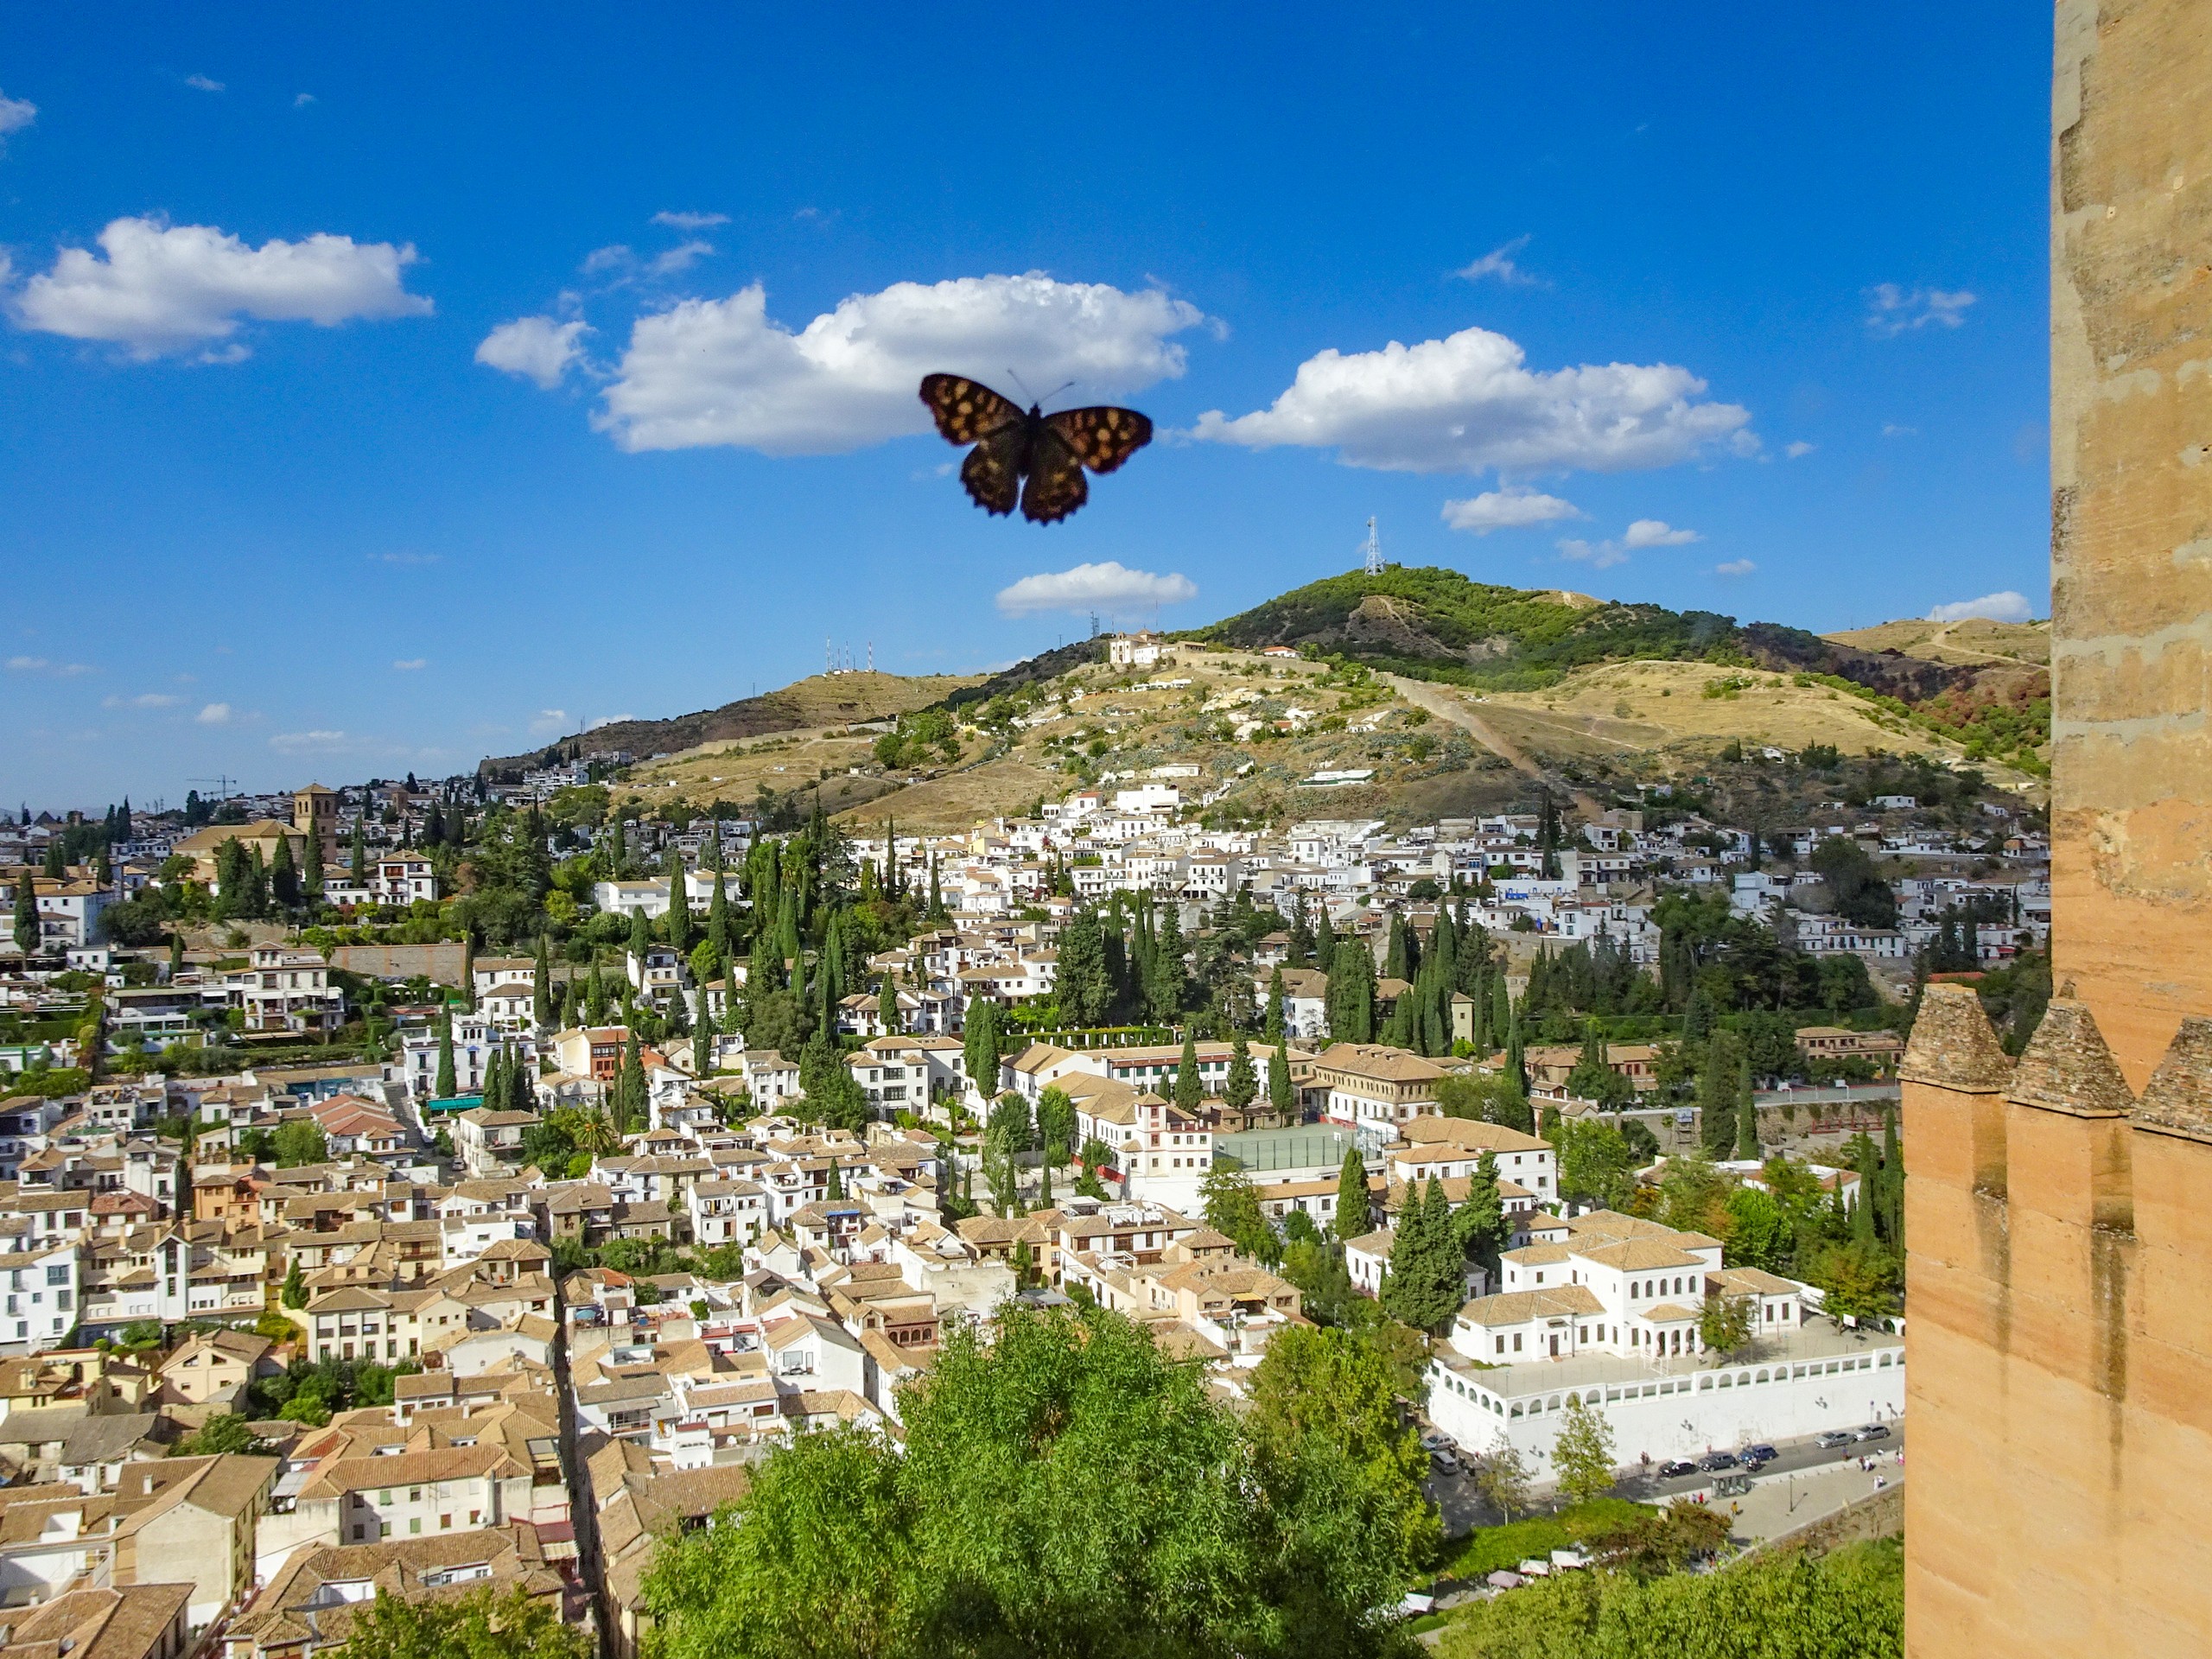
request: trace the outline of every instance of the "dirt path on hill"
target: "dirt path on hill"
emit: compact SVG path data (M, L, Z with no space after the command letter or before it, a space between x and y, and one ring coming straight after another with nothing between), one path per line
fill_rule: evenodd
M1497 731L1461 697L1435 684L1387 674L1383 677L1405 700L1468 733L1476 741L1519 771L1571 799L1588 821L1596 821L1605 810L1594 797L1575 787L1534 760L1519 747Z

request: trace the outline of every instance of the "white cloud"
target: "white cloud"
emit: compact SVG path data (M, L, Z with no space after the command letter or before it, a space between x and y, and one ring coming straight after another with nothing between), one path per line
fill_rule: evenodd
M185 76L183 84L196 90L212 93L219 93L227 90L225 84L203 74L195 73Z
M427 666L427 658L418 658L409 659L395 659L391 665L395 671L408 671L422 670Z
M935 370L971 374L1014 397L1020 389L1004 383L1008 364L1040 391L1071 378L1089 395L1128 391L1184 372L1185 352L1169 337L1205 321L1198 308L1154 289L1128 293L1104 284L1064 283L1037 272L957 279L930 285L902 282L877 293L851 296L795 333L766 315L764 288L755 283L723 300L690 300L638 321L595 426L631 452L728 444L772 454L838 454L931 428L917 393L920 377Z
M162 709L175 706L183 700L175 695L156 693L145 693L128 698L118 696L111 696L103 700L103 706L111 709L135 708L141 709Z
M1440 515L1450 528L1484 536L1495 530L1585 517L1581 511L1567 500L1523 487L1509 486L1497 491L1486 492L1469 499L1446 500Z
M1888 439L1916 436L1919 429L1913 426L1886 422L1880 429L1880 435Z
M4 666L11 671L30 673L48 673L58 677L73 677L96 672L92 665L78 662L55 663L43 657L16 655L6 659Z
M22 672L33 672L43 670L49 666L48 658L18 654L6 659L5 666L10 671Z
M156 218L122 218L111 222L98 238L105 258L81 248L62 248L51 271L29 279L11 307L20 327L69 337L121 343L140 359L232 338L244 316L262 321L305 321L328 327L349 320L429 315L429 299L404 291L402 272L419 258L412 245L357 244L349 237L318 232L296 243L273 238L257 249L211 226L171 226ZM231 361L246 353L238 345L227 353Z
M1301 363L1293 385L1268 409L1229 420L1218 410L1202 414L1192 436L1262 448L1281 445L1334 448L1346 465L1420 473L1570 467L1604 471L1672 465L1723 442L1746 454L1758 446L1741 405L1696 401L1707 383L1679 365L1613 363L1531 372L1516 342L1489 330L1471 327L1446 338L1347 356L1331 347Z
M1719 563L1714 567L1714 574L1726 577L1739 577L1753 573L1758 568L1755 562L1747 557Z
M370 556L371 561L399 566L419 566L433 564L441 562L442 556L435 553L426 553L410 550L398 550Z
M1688 544L1701 538L1696 531L1672 527L1663 521L1651 518L1634 520L1628 527L1623 537L1624 546L1630 550L1650 547Z
M34 122L37 113L37 106L29 100L10 99L0 93L0 137L29 126Z
M228 725L233 718L233 709L229 703L218 702L206 704L195 717L197 723L213 726Z
M1457 276L1472 282L1492 276L1506 285L1535 285L1539 280L1520 269L1513 257L1527 246L1532 237L1525 234L1502 245L1454 272Z
M1812 442L1800 440L1792 442L1784 446L1784 454L1789 459L1795 460L1814 452L1817 446Z
M1865 295L1869 308L1865 321L1869 332L1879 337L1891 338L1934 324L1949 329L1961 326L1966 310L1977 302L1977 296L1970 291L1916 287L1910 289L1885 282L1866 289Z
M302 108L315 104L318 101L315 95L303 92L296 94L293 101L294 108Z
M729 216L725 213L664 211L653 214L652 223L690 232L729 223Z
M1589 563L1597 569L1607 569L1626 562L1630 555L1617 543L1610 540L1593 543L1580 538L1565 538L1556 543L1562 556L1567 560Z
M635 716L628 713L621 713L594 717L586 722L584 728L586 732L594 731L612 724L634 720Z
M1149 612L1161 606L1182 603L1197 597L1197 586L1179 572L1162 575L1125 568L1116 561L1080 564L1062 572L1029 575L997 593L997 608L1010 618L1051 611L1084 612L1093 610L1118 617Z
M327 752L345 747L348 741L347 734L343 730L316 730L272 734L269 740L270 746L283 753Z
M530 724L531 734L537 735L548 735L566 731L573 723L566 710L556 709L540 709Z
M557 386L570 364L582 355L578 338L589 329L581 320L557 324L550 315L523 317L497 327L480 343L474 356L476 362L533 380L542 389L551 390Z
M2004 590L1967 601L1934 606L1927 620L1941 623L1952 623L1969 619L1983 619L2001 622L2021 623L2031 620L2033 613L2028 599L2018 591Z

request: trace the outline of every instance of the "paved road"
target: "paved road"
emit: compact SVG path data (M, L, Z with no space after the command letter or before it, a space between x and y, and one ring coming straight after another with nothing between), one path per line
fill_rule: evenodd
M1468 733L1475 741L1523 773L1540 781L1556 792L1570 797L1586 818L1594 822L1605 810L1597 800L1541 765L1477 714L1464 698L1433 683L1387 674L1383 677L1400 695L1416 706Z
M1834 1490L1844 1494L1826 1503L1829 1509L1867 1494L1877 1474L1894 1481L1902 1480L1902 1467L1896 1460L1904 1446L1903 1423L1893 1423L1887 1440L1834 1448L1819 1448L1812 1438L1776 1442L1778 1457L1753 1478L1759 1515L1777 1503L1788 1525L1801 1524L1818 1511L1806 1511L1800 1493L1828 1492L1830 1482L1809 1484L1804 1477L1838 1471L1851 1478ZM1439 1504L1446 1535L1457 1535L1474 1527L1498 1524L1502 1519L1482 1501L1466 1473L1452 1476L1431 1475L1426 1489ZM1720 1475L1703 1473L1662 1481L1637 1472L1624 1476L1615 1494L1648 1503L1709 1491ZM1879 1467L1862 1476L1855 1465L1860 1458L1876 1457ZM1765 1494L1777 1490L1787 1495L1770 1500ZM1770 1535L1764 1530L1745 1536Z

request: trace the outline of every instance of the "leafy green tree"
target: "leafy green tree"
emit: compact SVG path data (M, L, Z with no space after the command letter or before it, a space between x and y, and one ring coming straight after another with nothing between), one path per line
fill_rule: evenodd
M1371 1212L1365 1166L1357 1147L1347 1148L1340 1170L1338 1192L1332 1226L1338 1238L1346 1242L1364 1236L1370 1230Z
M1095 911L1086 906L1074 914L1061 934L1055 990L1065 1021L1077 1027L1090 1027L1103 1023L1114 999L1114 988L1107 970L1103 927Z
M1726 1235L1726 1260L1731 1267L1751 1267L1777 1273L1789 1267L1794 1230L1781 1205L1770 1192L1742 1185L1729 1193L1725 1203L1731 1224Z
M198 1431L176 1441L171 1455L182 1456L201 1456L246 1452L255 1444L245 1416L231 1413L219 1413L208 1418Z
M1425 1192L1417 1181L1407 1184L1382 1296L1384 1308L1394 1317L1419 1331L1433 1331L1450 1319L1464 1303L1464 1256L1452 1231L1448 1205L1440 1183L1432 1177Z
M1600 1566L1648 1580L1679 1570L1694 1560L1715 1554L1729 1542L1729 1520L1713 1506L1676 1497L1662 1512L1643 1511L1589 1536L1587 1545Z
M561 1623L558 1599L534 1598L519 1586L501 1594L487 1587L456 1597L407 1600L380 1589L373 1601L355 1611L342 1650L346 1659L588 1659L593 1645L583 1626Z
M1233 1038L1231 1060L1224 1078L1221 1097L1224 1105L1232 1109L1241 1111L1249 1106L1257 1095L1257 1082L1249 1043L1240 1029Z
M1869 1323L1887 1319L1894 1311L1896 1293L1901 1278L1893 1258L1878 1245L1861 1240L1827 1247L1816 1254L1803 1276L1823 1292L1822 1312L1836 1319Z
M1623 1133L1612 1125L1592 1116L1559 1122L1548 1135L1557 1150L1559 1189L1561 1196L1609 1208L1618 1208L1625 1204L1631 1188L1635 1161Z
M302 1265L297 1256L294 1255L290 1261L280 1288L280 1299L284 1307L297 1310L306 1307L308 1297Z
M1739 1160L1757 1160L1760 1154L1758 1109L1754 1094L1748 1086L1738 1086L1736 1105L1735 1157Z
M1203 1183L1206 1225L1232 1240L1242 1252L1271 1265L1281 1259L1281 1243L1261 1208L1256 1189L1245 1172L1230 1159L1216 1158Z
M1277 1041L1269 1058L1268 1081L1270 1110L1281 1120L1287 1120L1294 1111L1294 1094L1287 1042Z
M307 836L299 882L300 895L302 901L312 904L321 899L326 876L321 833L312 830Z
M1000 1045L1000 1012L997 1003L988 996L972 999L968 1009L963 1036L963 1063L970 1084L987 1101L996 1093L1002 1055Z
M1287 1659L1293 1655L1378 1656L1393 1642L1396 1605L1411 1579L1400 1514L1325 1428L1262 1451L1207 1394L1201 1372L1166 1360L1145 1332L1111 1313L1013 1310L988 1332L954 1332L926 1381L906 1395L904 1455L880 1437L849 1430L804 1435L760 1464L730 1523L681 1534L661 1547L643 1590L662 1659L976 1659L1018 1654L1044 1659Z
M681 957L689 954L694 935L682 855L672 837L665 853L664 871L671 886L671 900L665 923L669 944Z
M1264 1019L1264 1033L1269 1043L1281 1046L1287 1033L1286 993L1281 964L1271 967Z
M1700 1307L1699 1336L1705 1349L1726 1359L1748 1345L1756 1332L1754 1321L1758 1304L1756 1298L1709 1292L1703 1300Z
M649 1085L643 1068L640 1043L637 1028L633 1026L627 1031L623 1058L616 1078L613 1104L613 1120L619 1134L634 1134L645 1127L649 1101Z
M1618 1471L1612 1432L1604 1415L1577 1395L1570 1395L1552 1452L1553 1465L1560 1492L1573 1502L1582 1502L1610 1493L1615 1484Z
M1172 1024L1185 1003L1188 984L1185 950L1176 906L1171 904L1164 909L1147 969L1143 990L1147 1013L1155 1024Z
M327 1142L323 1131L311 1119L301 1118L282 1122L273 1134L272 1145L279 1166L287 1167L322 1163L328 1159Z
M1072 1101L1065 1090L1053 1084L1040 1091L1036 1108L1037 1128L1047 1169L1063 1166L1069 1161L1076 1138L1077 1120Z
M1529 1509L1534 1476L1523 1454L1513 1445L1502 1427L1491 1448L1484 1453L1471 1477L1478 1495L1509 1523L1516 1513Z
M35 880L30 866L27 863L19 869L16 879L13 923L13 935L17 950L27 956L37 949L41 934L35 899Z

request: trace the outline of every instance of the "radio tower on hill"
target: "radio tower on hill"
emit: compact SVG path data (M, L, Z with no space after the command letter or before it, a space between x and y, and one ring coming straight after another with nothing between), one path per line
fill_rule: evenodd
M1370 576L1380 575L1384 568L1375 518L1371 516L1367 522L1367 535L1363 549L1364 558L1364 574Z

